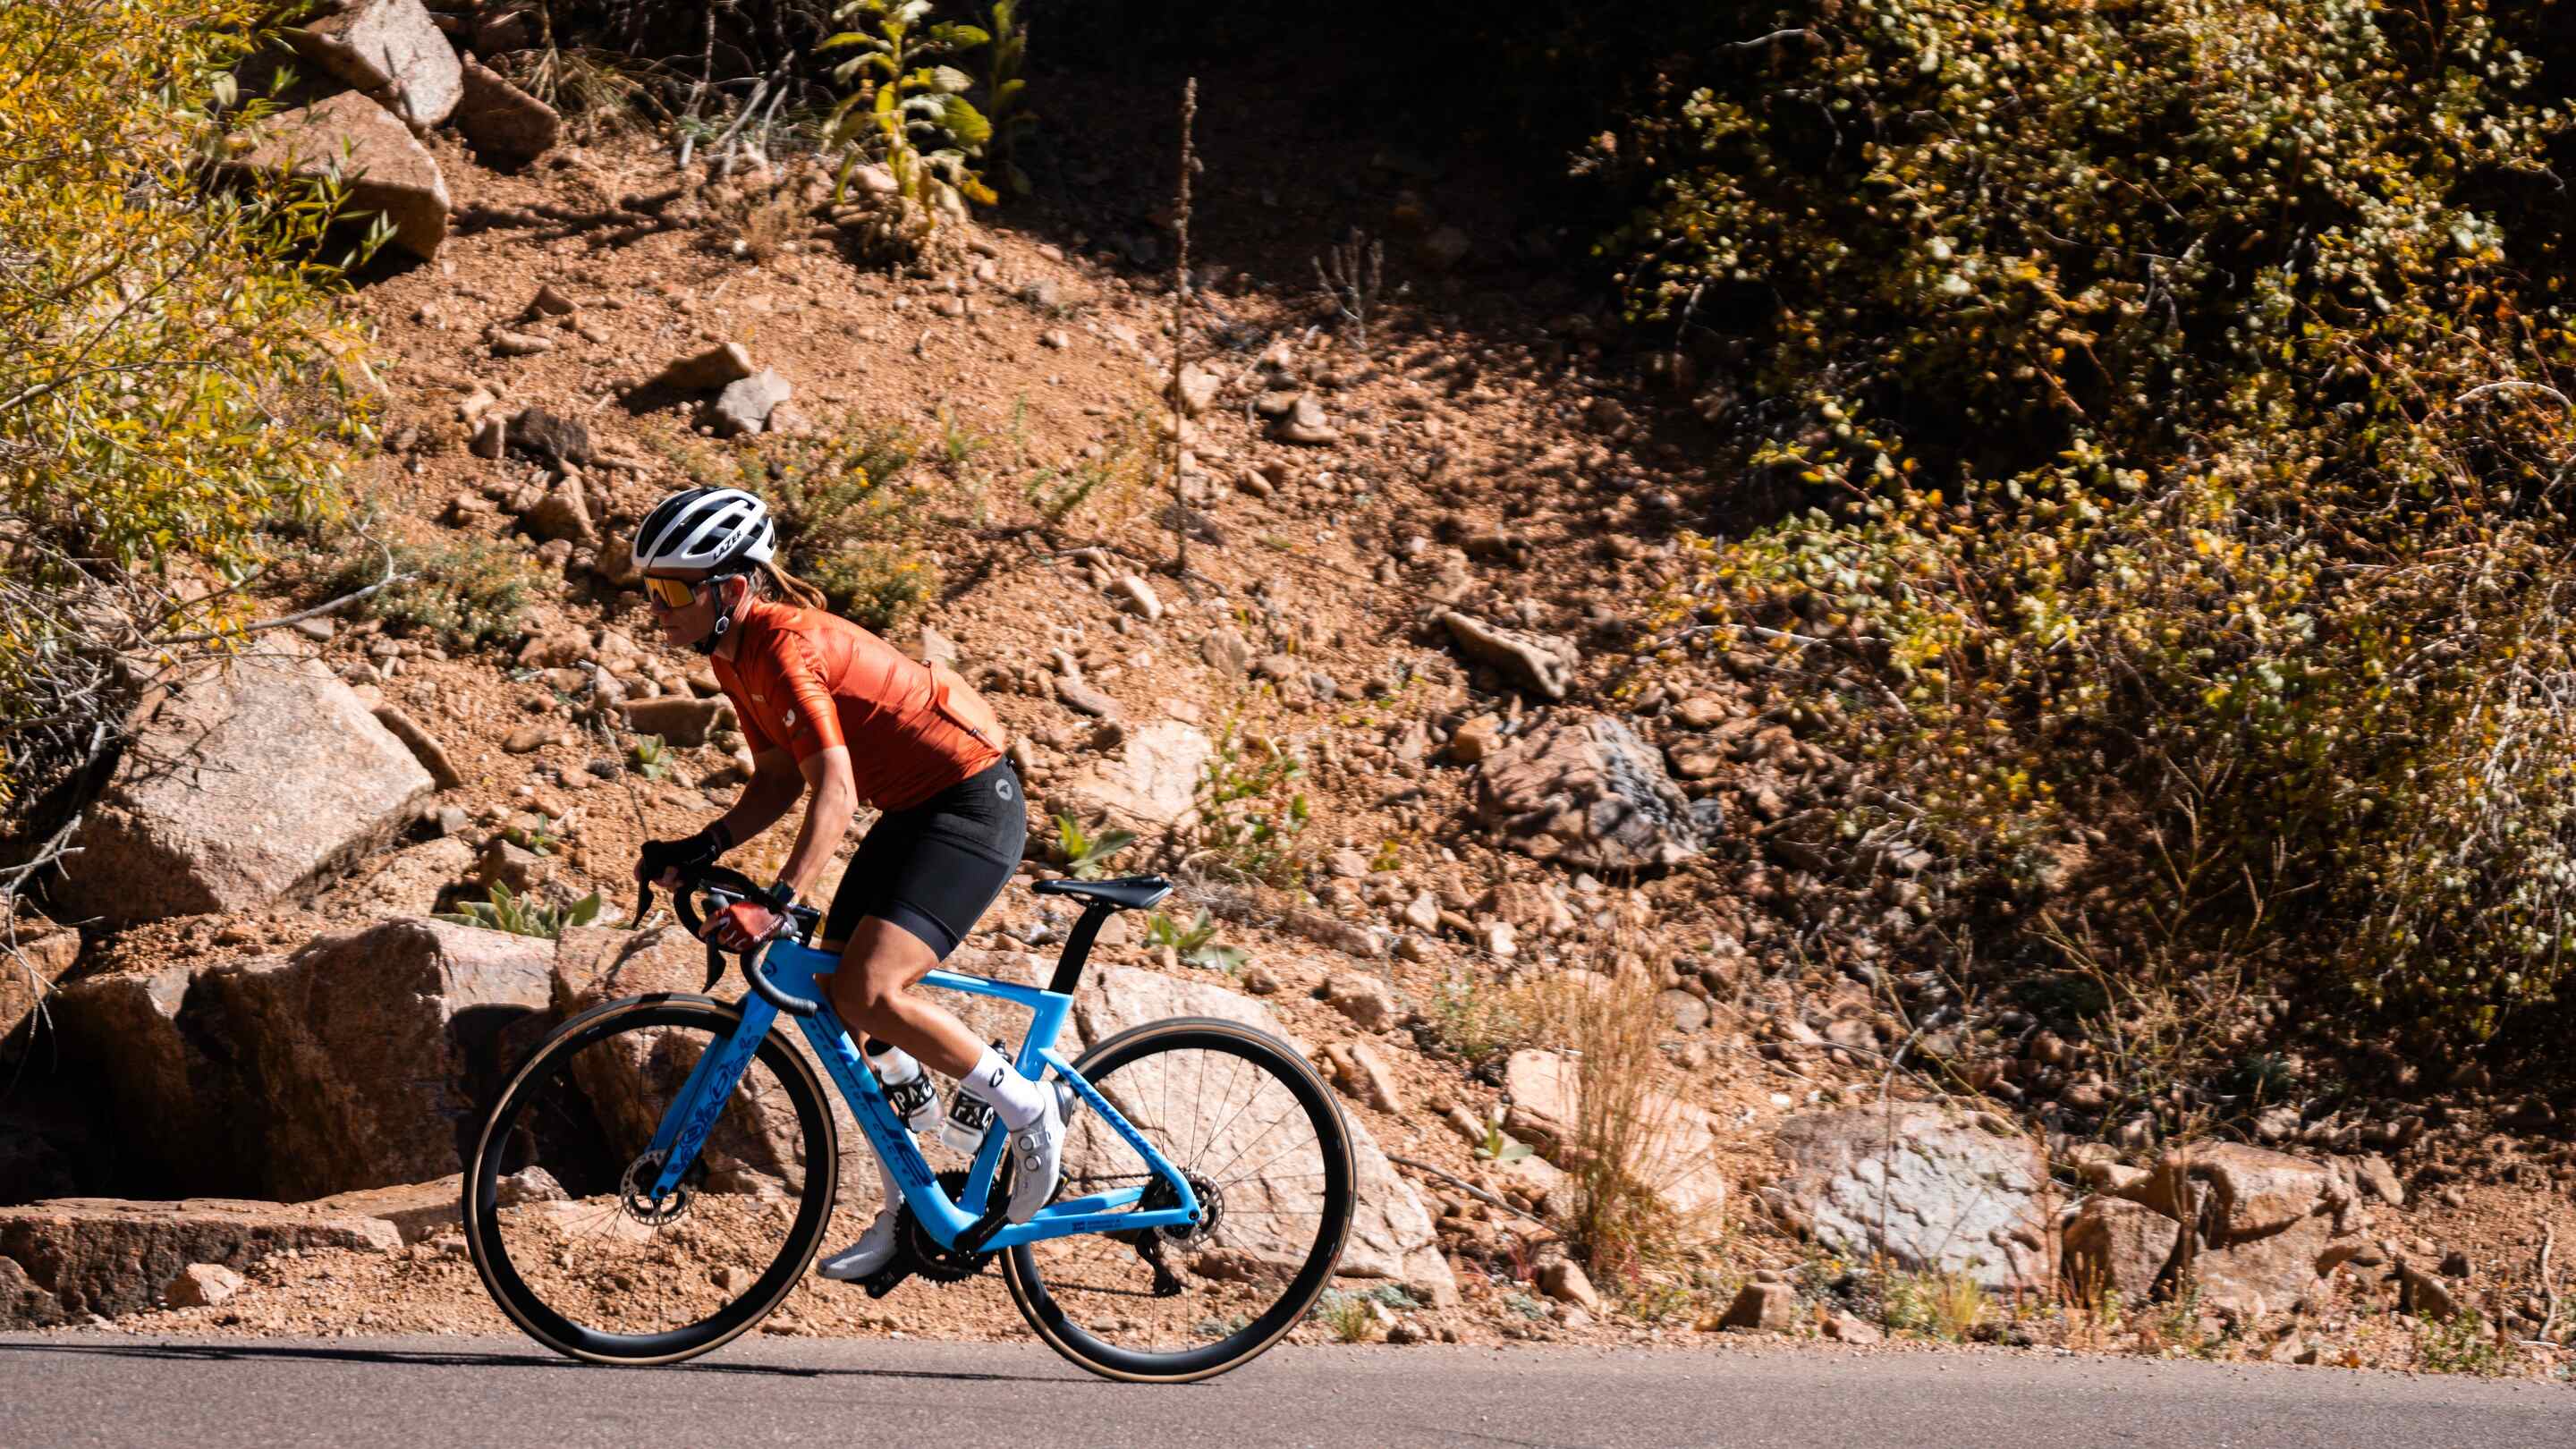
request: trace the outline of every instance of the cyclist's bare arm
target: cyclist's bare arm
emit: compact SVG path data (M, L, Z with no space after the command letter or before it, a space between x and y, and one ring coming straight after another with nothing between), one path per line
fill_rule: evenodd
M734 805L721 819L735 841L748 841L779 819L803 793L807 783L791 753L783 748L770 748L754 756L752 777Z
M802 775L760 822L765 828L810 785L815 794L780 877L801 899L814 887L824 865L846 836L858 802L848 747L836 744L795 763ZM758 773L734 812L743 812L762 785ZM787 758L784 750L771 753Z

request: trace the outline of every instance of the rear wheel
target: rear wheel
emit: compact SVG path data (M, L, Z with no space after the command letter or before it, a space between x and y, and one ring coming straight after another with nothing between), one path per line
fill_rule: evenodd
M742 1022L738 1010L702 997L651 997L610 1003L567 1022L520 1066L497 1097L465 1175L465 1221L473 1260L497 1304L534 1339L572 1357L618 1364L666 1363L707 1352L751 1327L796 1287L819 1245L837 1186L837 1137L821 1086L807 1060L774 1034L761 1042L676 1191L664 1200L650 1196L662 1162L646 1149L701 1054L722 1049Z
M1181 1382L1213 1376L1258 1356L1299 1322L1328 1283L1351 1224L1354 1169L1346 1128L1327 1087L1303 1060L1264 1033L1223 1020L1187 1019L1146 1024L1099 1045L1076 1068L1192 1185L1203 1219L1190 1227L1067 1237L1016 1247L1005 1256L1005 1275L1014 1299L1038 1335L1074 1363L1103 1376L1130 1381ZM1068 1124L1062 1197L1144 1187L1147 1210L1177 1199L1097 1112L1083 1111Z

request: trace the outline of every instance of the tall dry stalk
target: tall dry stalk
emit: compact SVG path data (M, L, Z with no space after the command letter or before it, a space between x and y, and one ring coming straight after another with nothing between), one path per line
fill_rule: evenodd
M1644 1271L1679 1262L1712 1234L1704 1211L1688 1210L1674 1200L1674 1190L1703 1164L1694 1159L1705 1148L1683 1129L1678 1095L1666 1088L1659 1044L1665 1033L1657 985L1633 950L1612 953L1613 970L1566 984L1555 1005L1560 1039L1575 1051L1573 1119L1562 1163L1572 1178L1572 1202L1561 1213L1560 1230L1594 1275L1610 1285L1634 1284Z

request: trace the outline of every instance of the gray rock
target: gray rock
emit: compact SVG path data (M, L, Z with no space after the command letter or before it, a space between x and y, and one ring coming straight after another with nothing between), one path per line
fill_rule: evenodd
M2065 1224L2062 1234L2063 1275L2072 1302L2088 1307L2144 1304L2166 1283L2177 1266L2176 1251L2182 1236L2179 1223L2143 1204L2104 1194L2087 1199Z
M2053 1191L2040 1150L2025 1138L1990 1131L1979 1118L1923 1103L1882 1108L1868 1107L1802 1114L1782 1125L1775 1145L1792 1170L1764 1194L1778 1216L1835 1250L1866 1259L1878 1253L1902 1270L1966 1273L1992 1291L2040 1291L2050 1286L2049 1240Z
M61 896L71 910L118 926L174 915L254 910L319 888L409 824L436 783L411 753L320 661L246 656L191 678L141 720L109 787L85 816Z
M1479 767L1474 796L1480 817L1512 847L1534 857L1597 872L1647 870L1670 867L1700 852L1708 838L1706 822L1665 772L1660 755L1617 719L1602 714L1559 713L1500 747Z
M1202 658L1210 666L1228 678L1240 678L1249 671L1253 658L1250 646L1240 633L1231 627L1221 627L1211 631L1202 639L1200 647Z
M416 132L444 122L456 109L463 92L462 68L453 48L419 0L337 0L329 12L285 33L292 46L322 69L376 100Z
M721 436L731 437L757 434L765 428L773 410L790 398L793 389L786 379L774 371L766 370L727 384L708 410L707 419Z
M556 111L469 56L463 60L461 94L455 116L458 129L477 152L522 161L541 156L555 147L561 136L561 117Z
M1721 1320L1722 1329L1779 1332L1793 1328L1797 1321L1797 1296L1794 1287L1783 1283L1753 1282L1743 1287Z
M1113 592L1120 606L1150 622L1160 621L1164 611L1163 604L1148 582L1133 573L1119 578L1113 587Z
M337 177L346 185L345 215L382 214L393 229L393 243L426 260L435 256L446 234L452 204L436 161L394 116L356 92L345 92L308 106L281 112L258 125L254 148L232 165L245 170L282 172L305 178Z
M560 540L578 545L597 544L599 535L589 513L583 487L577 478L568 476L557 480L522 518L522 523L538 538L550 541Z

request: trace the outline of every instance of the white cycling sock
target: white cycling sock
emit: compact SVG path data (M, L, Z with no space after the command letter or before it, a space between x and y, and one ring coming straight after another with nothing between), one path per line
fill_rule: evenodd
M970 1072L959 1082L962 1088L991 1105L1007 1130L1017 1131L1040 1119L1045 1107L1045 1096L1040 1086L1022 1075L993 1048L986 1047Z

